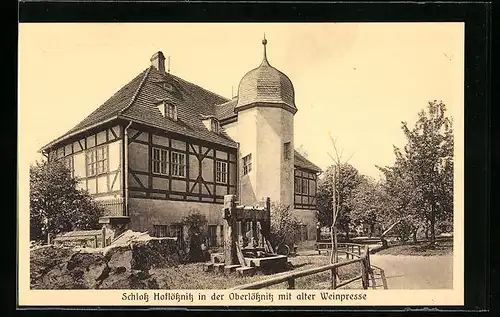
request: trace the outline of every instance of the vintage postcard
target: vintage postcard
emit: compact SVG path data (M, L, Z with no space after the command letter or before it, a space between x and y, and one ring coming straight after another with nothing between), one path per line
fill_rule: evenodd
M19 28L19 179L18 297L20 306L332 306L433 306L464 305L463 203L464 134L464 23L224 23L20 23Z

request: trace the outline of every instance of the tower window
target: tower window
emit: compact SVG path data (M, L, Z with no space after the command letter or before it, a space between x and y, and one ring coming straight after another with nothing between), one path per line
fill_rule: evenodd
M252 160L251 153L242 158L243 162L243 175L245 175L249 173L252 169Z
M284 156L285 160L291 159L290 158L290 142L285 142L284 145Z

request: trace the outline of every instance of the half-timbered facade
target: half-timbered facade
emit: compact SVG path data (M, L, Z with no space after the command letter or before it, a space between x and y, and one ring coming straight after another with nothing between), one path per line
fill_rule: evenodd
M155 236L183 236L185 228L181 225L183 218L191 213L199 212L207 217L209 242L213 246L222 242L222 222L220 209L225 195L234 194L242 204L254 204L269 196L274 202L294 206L295 214L303 223L302 238L316 239L316 180L320 169L293 149L293 117L296 111L293 87L289 78L268 64L266 55L261 66L249 72L242 80L237 97L230 100L186 81L165 71L165 58L159 51L151 59L151 65L70 131L41 149L50 161L61 160L79 180L79 186L100 201L108 213L102 222L127 224L131 230L146 231Z

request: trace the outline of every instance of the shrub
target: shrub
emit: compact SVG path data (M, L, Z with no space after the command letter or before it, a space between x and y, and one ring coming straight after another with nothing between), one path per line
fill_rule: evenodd
M273 246L278 246L281 242L291 247L293 246L297 239L297 235L300 231L300 223L292 213L293 211L292 207L287 205L279 204L275 203L271 205L271 224L270 241Z
M201 246L205 239L205 228L207 224L206 217L197 211L185 217L182 223L187 229L187 235L186 240L187 244L186 249L185 261L190 262L198 262L204 260L204 251Z

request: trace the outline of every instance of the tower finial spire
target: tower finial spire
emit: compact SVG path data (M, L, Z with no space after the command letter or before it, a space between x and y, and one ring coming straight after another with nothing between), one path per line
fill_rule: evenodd
M263 38L262 43L264 47L264 51L262 64L260 65L269 65L267 58L267 52L266 50L267 40L265 36L265 32Z

